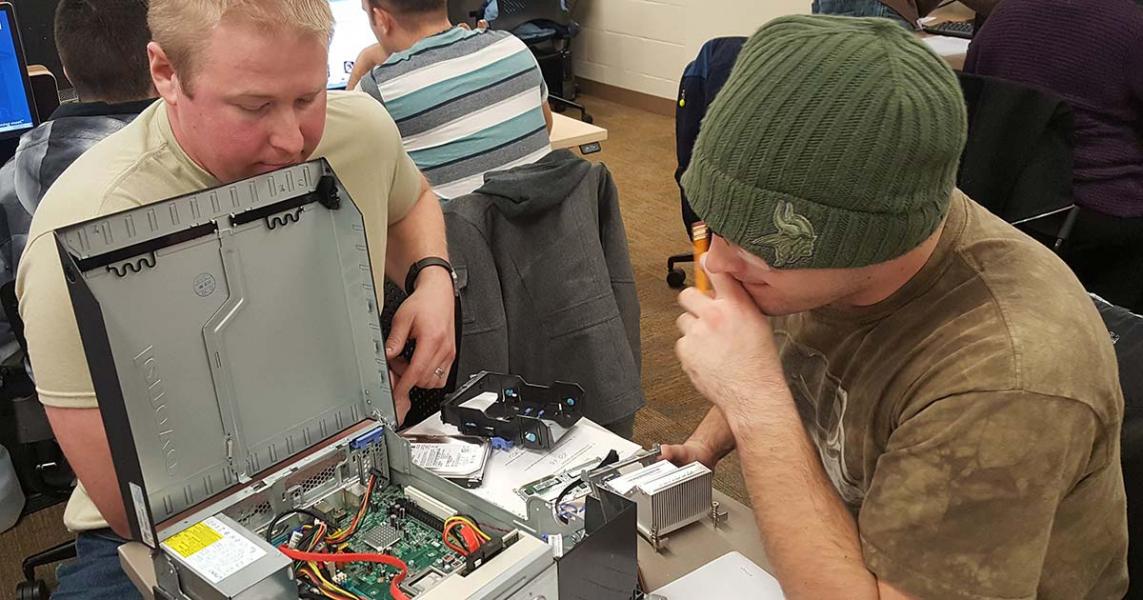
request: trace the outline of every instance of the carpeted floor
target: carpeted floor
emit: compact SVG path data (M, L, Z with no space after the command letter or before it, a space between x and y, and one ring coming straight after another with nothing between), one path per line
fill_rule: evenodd
M689 244L680 221L678 190L672 175L676 166L673 119L587 96L583 97L598 125L609 129L609 140L603 143L603 151L588 158L606 163L618 183L642 311L643 384L648 404L636 419L635 440L645 446L683 441L705 414L708 404L692 387L674 357L674 344L678 336L673 322L680 312L675 302L676 292L665 285L666 256L687 251ZM68 536L61 523L62 505L26 517L17 527L0 535L0 597L10 597L20 576L20 562L25 556L64 541ZM715 479L717 488L745 503L747 499L736 455L732 455L719 466Z

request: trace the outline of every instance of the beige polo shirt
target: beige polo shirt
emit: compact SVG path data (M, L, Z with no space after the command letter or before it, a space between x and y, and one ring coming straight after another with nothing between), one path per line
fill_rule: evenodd
M164 102L158 101L125 128L104 140L78 159L49 190L35 214L17 276L16 288L39 398L45 405L64 408L94 408L98 407L52 231L85 220L217 186L221 183L186 156L173 136ZM330 92L327 105L327 121L323 136L312 158L326 158L363 215L377 289L382 285L388 225L403 218L419 198L421 175L403 148L399 133L388 113L369 96L354 92ZM73 495L64 514L65 525L74 532L108 526L80 484Z

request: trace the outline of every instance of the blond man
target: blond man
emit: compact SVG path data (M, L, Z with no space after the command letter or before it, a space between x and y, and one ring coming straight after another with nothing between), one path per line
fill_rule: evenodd
M379 104L363 94L325 92L328 44L333 24L327 0L151 0L148 21L154 40L148 47L151 76L161 99L142 113L132 124L90 150L59 178L37 210L16 282L39 397L80 483L65 512L65 524L78 534L78 558L61 570L57 598L124 598L136 595L117 563L116 550L129 530L99 409L51 232L61 226L253 176L322 156L329 161L364 216L376 282L386 276L401 283L415 269L415 288L396 316L386 350L392 361L399 415L407 410L410 387L443 387L455 352L452 278L448 268L413 268L426 257L446 258L443 216L427 183L403 149L396 126ZM409 365L396 358L408 339L417 339L417 349Z

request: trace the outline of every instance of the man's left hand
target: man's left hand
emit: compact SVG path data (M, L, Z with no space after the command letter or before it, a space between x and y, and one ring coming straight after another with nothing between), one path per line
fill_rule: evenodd
M756 412L757 407L749 404L770 396L763 391L770 386L785 385L780 362L769 322L740 282L726 274L714 273L709 275L714 289L713 298L692 287L680 293L679 302L686 312L678 318L677 325L683 335L676 344L676 353L685 371L699 392L722 409L728 419Z
M409 406L409 392L414 387L432 389L444 387L447 382L456 353L455 340L455 298L451 276L445 269L427 268L418 275L414 291L399 308L394 316L390 333L385 346L387 359L392 366L394 399L398 405ZM409 339L416 340L416 347L411 361L407 364L399 355Z

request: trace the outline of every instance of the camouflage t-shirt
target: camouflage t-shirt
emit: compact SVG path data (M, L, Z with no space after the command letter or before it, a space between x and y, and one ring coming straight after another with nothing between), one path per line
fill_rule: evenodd
M894 296L875 306L849 310L829 308L775 320L775 328L786 374L804 420L836 489L857 517L866 565L882 580L920 598L1011 599L1034 598L1121 598L1127 589L1127 532L1119 441L1123 404L1111 340L1091 300L1065 265L1050 252L956 192L938 249L923 270Z

